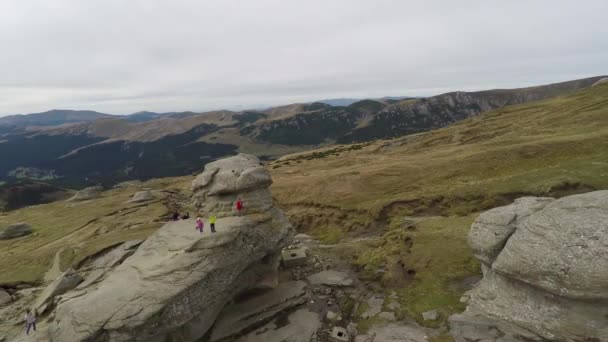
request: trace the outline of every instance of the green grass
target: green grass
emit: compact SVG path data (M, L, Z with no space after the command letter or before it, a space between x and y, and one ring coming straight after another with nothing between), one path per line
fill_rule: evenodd
M473 256L467 244L467 232L476 215L459 217L440 217L423 219L417 223L415 229L401 227L402 217L395 217L389 224L390 230L378 238L343 243L336 247L337 253L349 261L359 272L359 277L363 280L379 282L387 293L396 289L401 310L396 313L398 317L412 317L424 326L438 327L443 325L451 314L462 311L464 307L459 300L466 288L460 284L464 278L480 275L480 264ZM431 322L422 320L422 313L431 310L439 310L441 319ZM367 307L363 302L359 307L358 317ZM374 324L373 319L368 319L366 324ZM377 269L384 269L384 272L378 273Z

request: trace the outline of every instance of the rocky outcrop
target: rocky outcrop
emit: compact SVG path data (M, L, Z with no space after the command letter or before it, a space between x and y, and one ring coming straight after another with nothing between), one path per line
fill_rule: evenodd
M270 177L255 158L245 154L211 163L194 183L195 202L202 212L218 208L226 199L241 196L252 201L254 195L262 200L264 205L252 205L245 216L230 216L230 210L222 210L223 217L217 220L217 233L195 231L195 220L183 220L168 223L142 243L132 255L106 275L104 279L78 291L65 294L54 312L56 317L48 328L48 340L55 341L197 341L207 333L221 311L238 294L253 287L270 272L276 272L279 252L293 236L291 225L281 211L273 207L268 190ZM197 202L205 197L210 203Z
M145 191L140 191L135 193L133 197L129 202L133 203L137 203L149 201L150 201L156 198L155 197L152 192L153 191L147 190L143 190Z
M55 297L63 294L70 290L74 289L77 285L83 281L82 277L72 269L68 269L68 270L48 285L41 293L34 304L33 309L40 314L45 312L49 305L52 305Z
M99 198L103 189L101 186L95 186L93 187L89 187L81 190L77 192L74 196L67 200L70 202L75 202L89 200Z
M270 175L256 157L244 154L239 155L210 163L205 166L204 172L197 176L192 185L194 205L206 214L212 213L219 217L235 215L235 203L239 198L244 202L243 213L255 213L264 212L272 208L272 198L267 188L273 183Z
M106 273L114 267L123 262L125 259L133 254L138 246L144 241L142 240L132 240L130 241L126 241L95 260L89 268L90 271L84 281L78 285L78 289L82 289L86 288L100 280Z
M16 223L0 229L0 240L7 240L14 239L20 237L26 236L33 233L32 227L28 224L24 223Z
M480 215L471 228L469 242L476 256L482 263L483 279L469 294L468 309L463 314L451 316L452 332L457 342L486 339L490 341L502 341L501 337L506 336L515 341L553 340L562 341L608 341L608 191L599 191L555 200L548 198L521 198L511 205L491 210Z
M12 296L4 290L5 289L0 288L0 307L1 307L12 302Z

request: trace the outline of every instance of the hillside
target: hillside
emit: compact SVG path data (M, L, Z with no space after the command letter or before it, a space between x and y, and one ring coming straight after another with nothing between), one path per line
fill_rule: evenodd
M469 249L466 237L470 226L479 211L510 203L520 196L533 195L561 197L569 194L608 188L608 83L569 95L527 104L510 106L467 119L450 127L387 141L333 147L286 156L270 164L274 181L271 191L299 231L310 233L328 244L358 271L361 278L382 284L378 291L396 290L404 315L416 318L419 323L436 327L443 323L423 321L421 313L437 309L443 322L450 314L465 310L459 298L479 277L479 265Z
M251 153L265 160L275 159L286 154L304 151L337 143L365 142L408 135L443 127L490 110L510 105L534 101L572 92L595 83L599 77L528 88L474 92L455 92L422 99L407 99L400 101L393 99L363 100L344 106L333 106L323 103L295 104L258 111L252 110L237 112L228 111L168 113L141 112L125 117L108 116L88 111L79 117L78 112L58 111L17 117L26 125L30 121L43 126L27 126L14 130L0 127L0 181L15 181L15 175L53 177L48 181L74 187L100 183L111 185L124 180L186 175L200 170L203 163L238 152ZM9 116L5 121L15 120Z
M50 110L50 111L25 115L9 115L11 116L0 117L0 127L3 126L21 128L29 126L54 126L69 123L94 121L98 119L112 117L112 115L86 110Z

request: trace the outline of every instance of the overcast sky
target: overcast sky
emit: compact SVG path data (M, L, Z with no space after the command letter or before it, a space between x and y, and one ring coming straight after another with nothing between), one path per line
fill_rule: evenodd
M1 0L0 5L0 115L36 112L52 109L88 109L117 114L141 111L199 111L222 108L254 107L340 97L421 96L456 90L475 90L499 87L516 87L547 83L604 74L608 74L608 0L469 1L345 0L81 0Z

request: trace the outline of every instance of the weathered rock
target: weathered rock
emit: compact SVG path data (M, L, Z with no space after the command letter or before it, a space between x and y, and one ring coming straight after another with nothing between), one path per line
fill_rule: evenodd
M77 288L82 289L87 287L95 283L101 279L107 271L124 261L128 257L134 253L136 249L144 240L131 240L123 243L97 259L92 263L92 271L88 274L86 278Z
M134 203L146 202L147 201L154 200L155 198L154 194L149 190L143 190L145 191L140 191L135 193L133 197L129 202Z
M529 332L528 340L589 340L608 341L608 276L608 191L598 191L585 194L570 196L557 200L524 198L511 205L491 210L492 217L511 218L502 220L491 220L483 213L472 228L469 239L477 258L481 260L484 276L477 286L467 294L469 307L465 313L450 318L456 341L475 340L474 334L483 334L485 327L494 327L507 336L512 331L524 330ZM508 234L503 234L507 225L512 232ZM491 235L498 237L492 242ZM525 341L516 337L514 341Z
M16 223L0 229L0 240L8 240L20 237L26 236L33 233L32 227L25 223Z
M310 236L309 235L300 233L300 234L295 235L294 240L296 240L302 242L308 242L313 240L315 239Z
M374 326L368 331L368 335L372 337L371 341L376 342L423 342L428 340L428 334L424 329L414 325L406 325L394 323L391 323L386 325Z
M288 323L274 321L234 341L237 342L271 342L275 341L288 342L308 342L315 341L314 336L321 327L321 323L318 318L318 314L307 309L301 309L287 316L285 320Z
M0 307L1 307L12 302L12 298L11 295L4 290L0 288Z
M306 283L300 281L283 283L275 289L243 302L232 305L225 308L219 317L213 329L211 337L211 342L228 340L236 336L240 336L254 328L273 319L278 315L296 306L306 302L305 293Z
M375 316L379 314L382 310L383 305L384 301L384 298L380 297L372 297L367 300L367 304L368 306L366 310L362 313L361 317L364 319L370 318Z
M194 220L183 220L168 223L142 243L134 254L112 270L103 280L74 297L66 295L57 306L55 320L49 326L49 339L54 342L61 341L178 341L182 342L197 341L206 334L223 308L238 294L255 287L271 266L276 268L279 252L292 239L293 230L286 217L270 203L266 211L260 207L244 216L218 218L217 225L223 228L216 233L194 231ZM252 171L247 166L239 175L236 171L237 159L249 163L253 157L239 155L227 163L215 162L215 172L201 185L194 186L198 196L202 196L210 201L219 194L225 195L226 184L237 184L229 187L231 196L239 196L239 191L256 191L265 198L271 198L267 188L270 183L268 173L264 176L259 175L264 169ZM236 182L230 181L230 177L242 180ZM208 204L198 203L206 208ZM227 174L225 166L230 166Z
M378 317L378 318L383 320L390 321L395 321L396 319L396 317L394 313L392 312L382 312L376 316Z
M353 286L353 281L347 273L333 270L327 270L316 274L311 275L307 278L311 285L316 285L339 286Z
M94 187L90 187L80 190L71 198L67 200L71 202L89 200L99 198L103 189L101 186L92 186Z
M437 310L431 310L422 313L422 316L425 321L434 321L438 319L439 318L439 314Z
M244 154L240 154L233 157L219 160L206 165L203 173L196 177L192 185L194 205L198 207L203 214L213 213L218 217L222 217L236 215L235 204L236 200L240 198L244 202L243 213L248 214L266 211L272 207L272 198L267 188L273 183L270 175L264 168L261 163L256 157Z
M79 283L83 281L82 277L70 268L46 287L40 294L33 305L33 309L37 311L38 315L44 313L48 305L52 304L53 300L55 297L65 293L70 290L75 288Z

